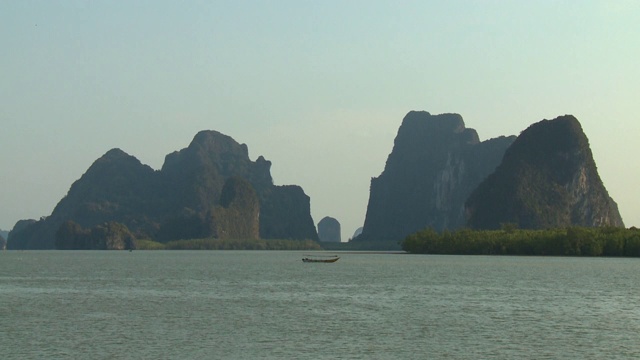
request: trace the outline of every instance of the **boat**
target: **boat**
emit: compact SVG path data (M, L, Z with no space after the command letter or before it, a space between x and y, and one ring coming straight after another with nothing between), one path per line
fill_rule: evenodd
M327 258L323 257L317 257L319 256L313 257L306 257L302 259L303 262L308 263L333 263L339 260L340 258L336 255L337 256L332 256Z

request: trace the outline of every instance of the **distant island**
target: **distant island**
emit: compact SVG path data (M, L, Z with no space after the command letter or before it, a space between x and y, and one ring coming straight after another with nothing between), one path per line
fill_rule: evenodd
M319 239L322 242L334 242L341 243L341 226L338 220L329 216L327 216L320 220L317 226Z
M136 239L146 239L160 243L188 239L214 238L219 239L257 239L318 240L316 228L310 214L310 199L298 185L274 186L270 172L271 163L260 156L255 162L249 159L247 146L238 143L230 137L215 131L202 131L196 135L188 147L167 155L161 170L155 171L132 156L119 149L110 150L92 164L83 176L71 185L69 192L57 205L51 215L38 220L19 222L11 233L8 243L9 249L127 249L134 245L110 243L109 236L126 232ZM104 229L120 229L112 232Z
M599 176L587 139L577 119L569 115L550 120L543 120L530 126L517 137L504 137L480 142L475 130L465 128L462 118L456 114L432 115L426 112L410 112L403 121L382 174L371 181L370 196L363 232L353 240L379 247L383 244L399 247L406 237L426 229L441 233L465 229L496 230L508 223L519 229L535 230L578 227L608 227L623 228L624 224L615 202L608 194Z
M411 111L403 119L384 169L379 177L372 178L366 216L362 233L351 241L371 243L386 243L397 247L398 242L411 233L430 227L437 231L464 227L466 223L464 208L465 201L472 192L499 164L506 150L515 141L515 136L497 138L481 142L475 129L466 128L462 117L458 114L447 114L433 115L425 111Z
M459 114L433 115L425 111L411 111L403 118L382 175L372 178L364 225L347 243L340 243L340 222L330 217L323 218L316 227L310 213L310 199L298 185L274 185L270 172L271 162L260 156L253 162L248 156L248 146L216 131L200 131L187 148L167 155L161 170L154 170L120 149L111 149L92 164L50 214L38 220L19 220L7 237L8 249L115 250L156 249L271 249L404 250L412 253L625 256L636 256L637 229L626 229L615 202L609 195L598 174L588 140L578 120L570 114L534 123L518 136L503 136L481 142L475 129L467 128Z

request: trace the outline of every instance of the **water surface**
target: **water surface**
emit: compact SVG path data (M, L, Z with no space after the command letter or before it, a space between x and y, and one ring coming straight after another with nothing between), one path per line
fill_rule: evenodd
M303 252L233 251L0 251L0 358L5 359L445 359L640 359L640 263L635 259L451 256L345 253L333 264L302 263Z

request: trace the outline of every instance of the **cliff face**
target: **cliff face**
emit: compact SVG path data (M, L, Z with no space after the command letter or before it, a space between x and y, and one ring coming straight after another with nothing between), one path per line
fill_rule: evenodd
M310 199L299 186L274 186L270 172L271 162L266 160L261 156L254 162L249 159L247 145L238 143L230 137L214 131L202 131L196 135L189 147L166 157L161 173L167 178L167 182L175 185L175 191L170 191L170 207L174 212L174 217L179 221L184 218L185 209L188 209L190 214L199 214L212 211L215 206L219 205L225 181L232 177L244 178L255 191L260 205L259 214L259 237L266 239L306 239L317 240L317 233L310 214ZM250 218L254 217L252 209L245 215ZM217 236L217 233L206 233L206 236Z
M260 233L262 238L273 239L301 239L318 240L317 232L310 213L310 198L306 195L301 187L294 185L287 185L285 186L275 186L268 189L261 194Z
M126 226L119 223L109 222L98 225L90 229L85 229L76 223L69 221L65 221L59 228L55 235L56 239L56 249L65 250L131 250L135 249L135 238L129 231Z
M214 209L209 222L211 229L210 233L212 237L223 239L259 239L259 212L260 204L255 191L249 182L239 177L231 177L226 181L221 193L220 204Z
M462 116L455 114L432 115L427 112L410 112L405 117L396 137L393 150L389 156L383 174L371 180L370 195L363 232L356 241L382 241L397 242L412 233L428 227L438 231L458 228L465 225L464 203L468 196L479 183L494 170L499 163L506 149L516 137L504 137L480 142L475 130L466 128Z
M65 221L72 221L85 229L107 222L123 223L137 238L150 238L162 241L200 237L257 238L318 239L310 212L310 202L301 187L274 187L270 173L270 162L261 157L254 162L249 159L247 146L236 142L230 137L215 131L202 131L196 135L188 148L167 155L161 171L155 171L119 149L113 149L94 162L84 175L72 185L67 196L60 201L50 216L22 227L11 236L8 247L18 249L50 249L54 247L55 233Z
M172 209L179 209L187 207L197 212L208 211L212 205L218 203L226 179L233 177L239 177L247 180L259 194L273 186L270 170L271 163L260 157L254 162L249 159L247 145L238 143L230 137L215 131L202 131L196 135L190 145L186 148L166 156L161 172L168 182L176 186L171 193Z
M473 228L488 229L499 229L501 224L510 223L516 224L520 227L534 229L572 226L613 226L620 227L624 225L616 204L609 196L599 176L589 145L588 140L576 118L568 115L551 120L544 120L532 125L522 133L506 152L503 161L493 174L478 186L466 203L466 211L469 226Z

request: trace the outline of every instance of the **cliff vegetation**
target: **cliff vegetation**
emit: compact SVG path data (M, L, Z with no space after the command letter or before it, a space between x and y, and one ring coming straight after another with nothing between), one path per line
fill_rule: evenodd
M268 240L260 239L220 239L211 238L207 239L199 239L179 240L171 241L167 243L160 243L149 240L137 240L136 245L138 250L322 250L318 242L311 240L292 240L272 239Z

